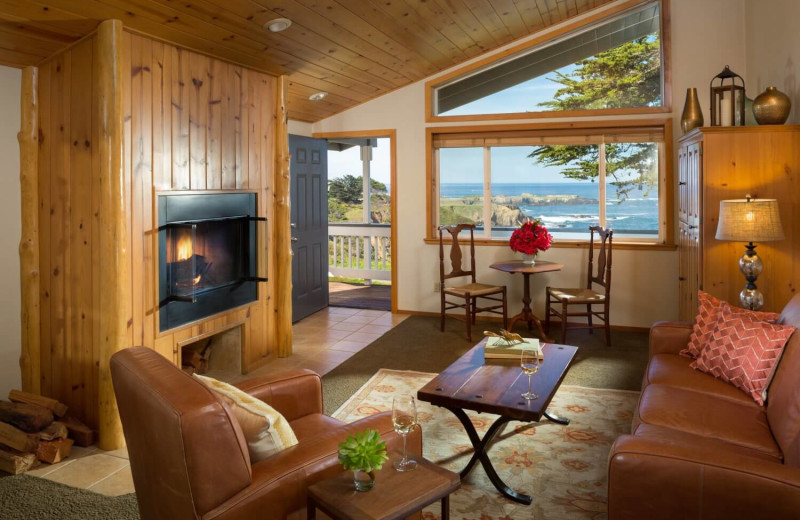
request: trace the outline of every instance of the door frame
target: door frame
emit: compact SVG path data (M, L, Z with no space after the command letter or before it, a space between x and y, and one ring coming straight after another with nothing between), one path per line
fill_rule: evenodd
M391 291L391 308L393 313L397 312L397 285L399 268L397 242L397 212L396 181L396 129L381 129L377 130L328 132L313 132L311 137L324 139L337 138L390 138L390 207L391 223L390 244L392 252Z

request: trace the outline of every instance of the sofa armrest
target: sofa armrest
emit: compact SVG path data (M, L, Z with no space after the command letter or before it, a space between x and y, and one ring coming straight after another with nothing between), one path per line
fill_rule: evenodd
M654 323L650 329L649 342L649 354L650 358L657 354L672 354L676 355L688 345L689 337L692 331L693 324L688 322L676 322L665 321Z
M608 473L609 494L608 501L609 520L697 518L794 518L800 509L800 469L787 466L778 461L764 457L743 455L721 443L717 447L700 446L643 436L626 435L617 439L611 449Z
M234 384L237 388L270 405L283 415L289 422L310 414L323 413L321 383L320 376L311 370L303 369L285 371L278 375L252 379Z
M392 454L402 451L402 437L394 432L390 412L383 412L325 432L303 441L291 448L256 463L253 467L253 476L251 485L233 496L224 503L204 516L203 520L223 520L265 518L264 514L267 510L270 518L282 518L303 511L306 505L306 491L309 486L322 480L332 478L343 471L338 459L338 446L348 435L368 429L376 429L386 443L390 459L386 464L391 464ZM422 442L421 429L417 428L407 438L409 455L422 456Z

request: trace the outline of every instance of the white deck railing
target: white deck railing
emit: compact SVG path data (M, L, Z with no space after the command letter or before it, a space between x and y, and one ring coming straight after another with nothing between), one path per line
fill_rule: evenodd
M367 281L376 280L391 281L391 226L387 224L351 224L329 224L329 272L331 276L363 279Z

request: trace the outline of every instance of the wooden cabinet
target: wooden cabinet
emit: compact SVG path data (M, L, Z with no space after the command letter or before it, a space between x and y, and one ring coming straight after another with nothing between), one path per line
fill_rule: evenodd
M763 310L779 312L800 285L800 230L796 230L800 214L800 177L800 125L742 127L706 127L697 129L679 139L678 198L679 298L679 315L682 320L693 320L697 306L697 290L701 289L719 298L737 305L745 280L738 267L738 260L744 252L744 244L715 240L720 200L740 199L749 194L755 198L774 198L778 200L785 236L785 241L759 244L757 250L764 263L764 271L756 283L766 298Z

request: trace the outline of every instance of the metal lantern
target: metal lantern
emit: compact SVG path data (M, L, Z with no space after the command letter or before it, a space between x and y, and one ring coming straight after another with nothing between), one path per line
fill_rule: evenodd
M745 126L745 84L743 78L734 72L726 65L723 71L717 75L711 80L710 87L711 113L711 126Z

